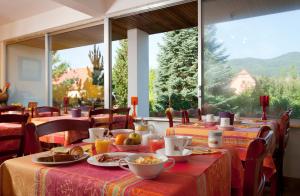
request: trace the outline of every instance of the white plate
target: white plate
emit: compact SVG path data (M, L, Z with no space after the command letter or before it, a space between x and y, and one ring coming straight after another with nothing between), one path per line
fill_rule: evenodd
M82 142L87 143L95 143L95 140L88 138L87 139L83 139Z
M177 162L182 162L187 161L187 160L192 153L192 150L186 149L183 150L183 154L181 155L179 155L169 156L165 154L165 148L161 148L163 149L159 149L155 152L158 154L166 156L170 158L176 159L174 160Z
M102 154L98 154L88 158L87 161L90 164L95 166L108 167L118 167L119 165L119 161L109 162L98 162L96 158L96 157L101 155ZM127 156L132 155L135 153L121 152L114 152L110 153L104 153L110 156ZM125 162L124 165L126 165Z
M55 162L41 162L37 160L40 157L49 156L49 152L42 152L44 153L39 153L35 155L32 156L32 162L39 164L48 165L57 165L68 164L78 162L83 160L87 158L88 156L89 158L89 154L85 152L84 152L83 156L76 160L71 161Z

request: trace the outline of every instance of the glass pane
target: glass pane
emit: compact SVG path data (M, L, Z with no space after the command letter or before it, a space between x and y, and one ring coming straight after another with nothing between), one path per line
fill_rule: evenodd
M299 36L297 32L300 30L300 25L290 22L300 17L300 10L285 12L255 17L255 16L244 19L227 21L215 23L207 17L205 22L204 45L204 69L205 89L204 96L205 102L204 106L208 113L217 113L218 111L227 110L240 113L245 116L261 117L261 113L262 109L258 98L262 95L269 95L270 101L267 114L270 117L278 118L280 114L292 106L294 113L294 117L300 118L300 97L297 90L300 86L300 79L299 75L300 67L300 53Z
M69 104L71 107L84 106L88 106L103 107L104 103L104 76L103 53L104 49L103 40L103 25L98 25L51 36L52 42L52 77L53 99L53 105L58 106L62 106L64 97L69 97Z
M45 41L44 37L40 37L12 44L7 45L7 80L11 85L9 91L9 104L15 103L19 103L25 106L31 101L36 102L40 105L47 105L47 89L45 75Z

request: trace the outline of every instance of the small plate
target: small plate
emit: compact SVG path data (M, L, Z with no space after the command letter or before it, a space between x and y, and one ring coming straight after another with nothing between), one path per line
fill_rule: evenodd
M88 158L87 161L90 164L95 166L106 167L119 167L119 161L107 162L98 162L96 158L101 155L103 154L99 154ZM132 155L135 153L121 152L114 152L110 153L104 153L110 156L126 156L126 157L130 155ZM124 165L128 165L125 163L121 164Z
M183 155L175 155L169 156L165 154L165 148L161 148L163 149L159 149L155 152L158 154L166 156L170 158L172 158L177 162L183 162L187 161L189 157L192 153L192 151L188 149L184 149L183 151Z
M226 131L230 131L234 130L234 126L233 125L225 126L224 127L219 125L218 126L217 125L218 129Z
M95 143L95 140L88 138L87 139L83 139L82 142L87 143Z
M69 164L81 161L89 157L89 154L85 152L84 152L83 156L76 160L71 161L55 162L42 162L38 161L38 158L41 157L45 156L49 156L49 152L42 152L44 153L40 153L32 156L32 162L34 163L46 165L56 165Z

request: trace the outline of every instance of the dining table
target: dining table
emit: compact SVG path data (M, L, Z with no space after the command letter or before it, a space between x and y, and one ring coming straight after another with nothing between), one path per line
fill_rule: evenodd
M242 166L240 161L233 151L227 150L220 150L215 153L209 154L196 154L192 155L187 162L177 162L174 167L167 171L165 171L157 178L150 180L144 180L136 176L130 172L117 167L100 167L91 165L85 160L73 164L63 165L48 166L32 162L32 157L40 154L35 154L8 160L3 163L0 168L0 188L2 196L11 195L133 195L145 195L150 196L167 195L187 195L191 196L196 195L203 195L207 196L222 195L227 196L231 195L231 188L234 186L241 188L242 174L238 169L242 170ZM87 145L91 144L82 144L82 146Z
M261 120L257 118L243 118L237 123L233 124L233 130L222 130L223 144L221 148L228 149L233 149L238 152L238 155L241 161L245 161L247 154L247 150L250 143L259 136L260 130L261 127L266 126L270 127L274 134L273 137L273 145L270 149L270 151L263 161L264 169L268 178L270 178L276 171L276 167L272 155L276 147L276 142L278 138L278 121L273 119L269 120ZM199 121L197 120L192 122L183 124L179 124L172 127L167 128L166 135L180 135L191 136L193 137L192 142L193 145L208 146L208 132L221 129L218 125L209 126L203 121Z
M89 137L89 133L86 131L75 131L69 130L71 131L67 131L55 133L43 136L38 139L41 141L47 143L52 143L59 144L65 146L67 146L74 142L79 141L81 140ZM38 125L46 123L51 121L63 119L71 119L82 120L86 121L89 120L89 116L73 117L69 114L63 114L65 115L58 116L54 116L36 117L31 119L31 122L38 126ZM114 130L115 129L119 128L123 128L122 120L126 119L125 115L116 115L113 117L113 121L121 122L122 123L117 123L113 125ZM107 115L98 115L94 117L95 121L101 123L107 122L109 120L109 116ZM131 123L128 125L132 127Z

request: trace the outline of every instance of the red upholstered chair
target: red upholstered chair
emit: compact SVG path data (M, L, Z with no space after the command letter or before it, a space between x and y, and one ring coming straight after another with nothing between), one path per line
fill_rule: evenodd
M244 163L244 167L245 171L244 172L243 195L250 196L259 196L263 194L264 189L266 180L265 181L265 176L263 172L263 161L267 154L269 149L270 149L273 141L273 131L269 130L267 130L263 133L264 137L262 138L258 138L251 142L248 148L245 162Z
M20 124L21 126L21 130L22 134L14 134L4 135L0 136L0 143L2 143L2 147L5 142L9 142L14 140L18 142L19 146L14 149L9 149L1 151L0 152L0 165L1 163L1 162L10 158L16 157L18 156L22 156L24 152L24 136L25 130L24 128L29 116L28 114L23 115L15 114L4 114L0 115L0 123L13 123Z
M112 129L116 128L114 127L121 128L127 129L129 124L129 113L130 109L129 107L127 108L120 108L112 109L113 118L112 121Z
M91 109L89 112L89 118L94 118L93 125L93 127L105 127L109 129L110 130L112 129L113 119L113 113L111 109L95 108L97 109ZM99 116L100 115L108 115L108 120L106 121L101 120L97 120L97 116Z
M14 105L10 105L8 106L1 106L0 109L0 114L10 112L16 112L22 114L24 114L25 108L21 106Z
M62 119L60 120L56 120L47 122L36 126L32 123L30 123L26 124L26 131L32 132L36 132L35 133L37 137L34 145L31 149L30 153L34 153L39 152L42 150L41 145L38 140L39 137L50 134L60 132L73 130L72 131L88 131L89 128L92 127L92 122L90 121L79 120L69 119Z
M186 122L185 116L186 112L185 110L177 111L173 110L169 108L168 108L165 113L166 113L166 115L169 121L169 127L173 127L174 125L174 117L178 117L181 118L181 123L183 124L187 123Z
M277 147L278 146L273 155L274 160L275 160L277 172L278 174L278 181L279 187L283 188L284 187L283 182L283 163L285 152L286 147L288 142L289 137L290 117L292 113L292 111L290 108L289 110L283 113L280 118L278 122L278 143Z
M35 116L38 117L45 117L54 116L56 113L56 116L60 116L61 114L60 109L55 107L45 106L41 106L43 107L36 107L35 110Z

